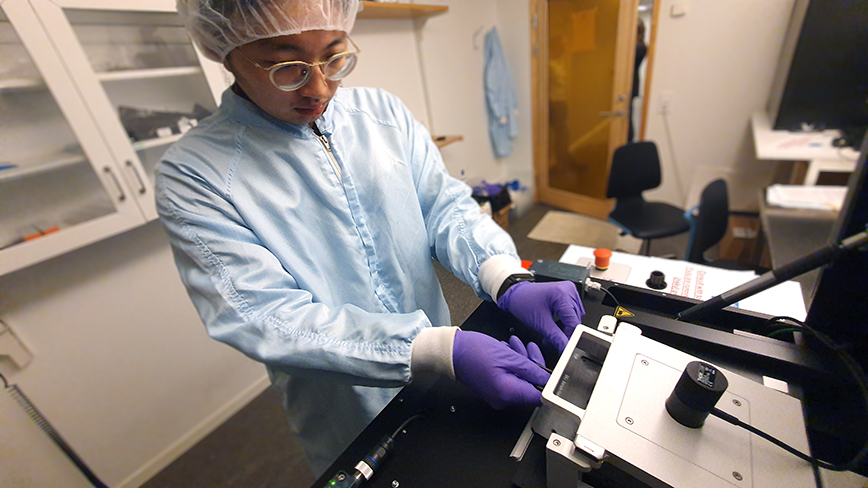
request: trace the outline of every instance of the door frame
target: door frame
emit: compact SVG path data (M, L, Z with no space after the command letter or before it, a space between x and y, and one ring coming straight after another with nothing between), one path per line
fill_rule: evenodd
M531 52L533 149L533 163L537 202L606 220L614 202L611 198L602 200L549 187L548 173L549 153L549 114L548 4L547 0L530 0L531 34ZM613 120L610 130L607 174L611 165L611 159L615 149L626 141L628 126L629 103L631 103L630 90L635 52L634 46L636 33L638 0L620 0L617 40L614 86L610 106L612 111L622 110L623 115Z
M659 25L659 14L661 7L662 0L654 0L652 4L650 32L647 55L645 62L645 78L643 90L642 116L641 125L638 135L638 140L644 140L646 132L649 110L651 89L653 74L653 70L657 32Z

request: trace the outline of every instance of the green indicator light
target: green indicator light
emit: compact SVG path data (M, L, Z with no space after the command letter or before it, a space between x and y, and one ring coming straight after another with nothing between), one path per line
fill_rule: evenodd
M337 484L336 483L334 480L330 480L330 484L333 485Z

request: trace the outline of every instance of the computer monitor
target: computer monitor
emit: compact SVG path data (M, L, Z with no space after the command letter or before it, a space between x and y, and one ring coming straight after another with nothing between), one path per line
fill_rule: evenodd
M807 323L817 330L823 332L836 342L850 349L851 354L864 369L868 369L868 250L843 254L836 262L821 271L807 316ZM864 231L868 225L868 136L863 142L855 171L850 175L847 197L829 239L830 244Z
M775 130L809 130L840 129L845 132L848 145L864 133L868 122L868 53L865 27L868 23L868 11L862 1L823 0L796 0L772 88L768 109Z

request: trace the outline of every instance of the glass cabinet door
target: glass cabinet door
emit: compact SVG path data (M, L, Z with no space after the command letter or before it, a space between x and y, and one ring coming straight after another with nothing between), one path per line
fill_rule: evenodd
M25 0L0 0L0 275L7 273L142 224L144 219L126 186L97 128L29 6Z
M200 120L216 110L215 94L221 89L212 89L199 57L176 12L174 0L128 1L101 2L92 0L30 0L60 52L67 68L87 100L128 185L132 190L146 219L156 219L152 181L155 167L170 144L176 141Z

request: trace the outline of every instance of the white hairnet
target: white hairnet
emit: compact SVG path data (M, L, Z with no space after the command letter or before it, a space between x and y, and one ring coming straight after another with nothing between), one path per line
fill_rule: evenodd
M177 0L177 9L190 35L206 57L221 63L230 51L237 47L260 39L284 35L290 35L312 30L334 30L350 32L361 4L358 0Z

